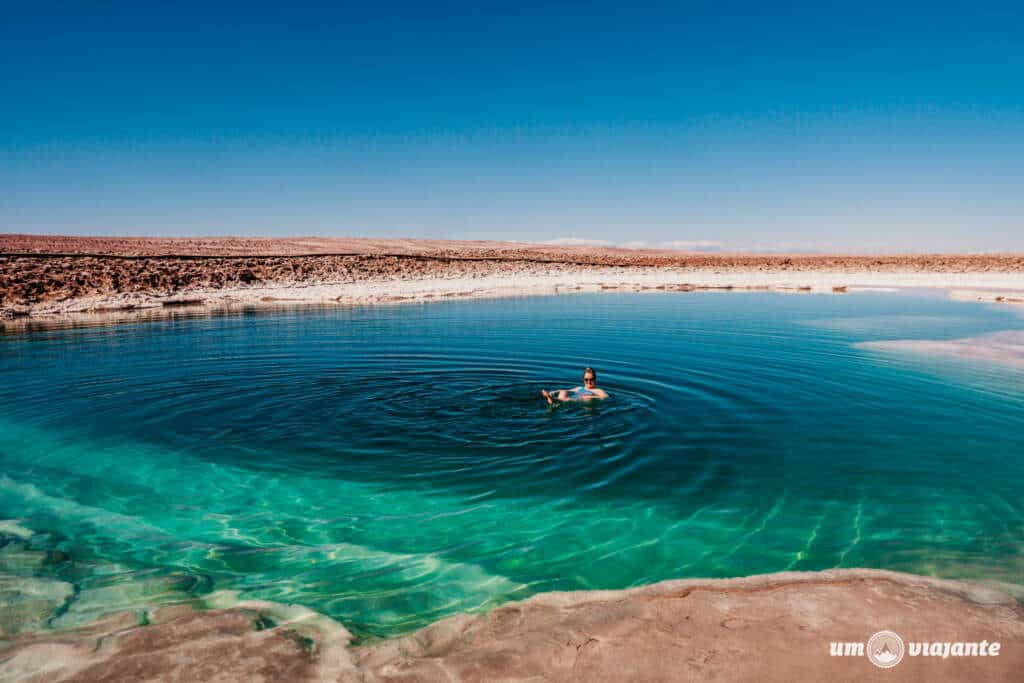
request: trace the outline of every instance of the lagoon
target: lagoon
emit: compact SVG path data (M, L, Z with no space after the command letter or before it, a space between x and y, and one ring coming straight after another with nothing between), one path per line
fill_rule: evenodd
M696 292L629 294L610 293L358 308L305 308L219 316L196 316L113 326L45 329L0 336L0 515L0 574L51 577L74 585L74 596L50 627L73 627L113 611L192 601L220 590L245 598L300 604L337 619L363 639L406 632L456 612L478 610L543 591L630 587L669 578L738 576L787 570L873 567L998 584L1019 592L1024 576L1024 370L980 362L888 353L856 344L890 339L950 339L1024 327L1017 309L950 301L936 294L863 293L841 296ZM538 389L574 386L588 364L613 397L601 404L546 406Z

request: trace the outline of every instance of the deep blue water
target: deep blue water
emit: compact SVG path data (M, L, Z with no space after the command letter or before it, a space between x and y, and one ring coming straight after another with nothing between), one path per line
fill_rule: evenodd
M547 590L618 588L664 579L865 566L1014 585L1024 585L1024 371L990 364L884 353L853 346L865 340L962 337L1024 326L1016 309L905 295L792 296L766 293L600 294L369 308L302 309L0 335L0 515L34 534L19 550L47 550L49 561L26 568L0 547L0 572L55 576L75 584L79 598L51 626L72 626L114 609L187 601L221 590L239 590L239 597L298 603L330 615L362 636L399 633L444 616ZM587 364L612 396L607 402L547 408L538 389L576 386Z

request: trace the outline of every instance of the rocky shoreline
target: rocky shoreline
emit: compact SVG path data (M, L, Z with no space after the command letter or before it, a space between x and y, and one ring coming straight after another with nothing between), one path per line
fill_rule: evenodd
M64 631L36 630L0 643L0 680L37 681L342 681L346 682L451 681L787 681L810 680L851 681L1015 681L1024 666L1024 605L994 588L880 570L852 569L774 574L733 579L668 581L630 590L547 593L496 608L485 614L453 616L401 638L352 645L352 637L342 626L304 608L239 600L219 592L207 597L205 609L182 605L153 610L142 625L133 614L112 615L81 627ZM999 643L997 656L920 656L909 649L899 664L888 670L875 667L865 655L833 656L830 643L863 643L882 629L896 632L906 643L963 641Z

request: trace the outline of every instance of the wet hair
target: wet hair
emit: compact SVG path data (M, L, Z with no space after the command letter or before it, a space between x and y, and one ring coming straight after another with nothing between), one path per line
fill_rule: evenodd
M586 367L584 370L583 374L584 378L589 373L593 375L593 378L596 385L596 371L591 367Z

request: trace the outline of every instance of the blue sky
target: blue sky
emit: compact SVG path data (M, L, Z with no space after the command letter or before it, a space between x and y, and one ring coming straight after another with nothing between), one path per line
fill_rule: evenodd
M731 249L850 251L1024 251L1024 11L1018 3L628 3L501 3L219 4L217 9L187 4L39 3L5 6L0 36L0 232L165 235L334 235L577 241Z

